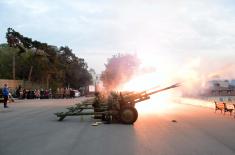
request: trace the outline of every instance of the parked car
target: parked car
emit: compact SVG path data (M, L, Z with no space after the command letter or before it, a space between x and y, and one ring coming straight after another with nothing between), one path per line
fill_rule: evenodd
M75 94L75 97L80 97L80 92L78 90L74 90Z

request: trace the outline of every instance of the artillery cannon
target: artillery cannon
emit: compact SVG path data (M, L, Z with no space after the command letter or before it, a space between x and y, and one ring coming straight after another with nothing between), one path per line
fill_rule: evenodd
M118 93L111 93L107 100L103 100L99 93L94 94L97 96L95 98L92 103L90 99L89 103L85 102L81 104L76 104L76 106L67 108L69 112L60 112L54 114L58 117L59 117L59 121L62 121L65 117L70 116L92 115L94 115L94 118L102 119L102 121L104 121L108 123L115 123L132 124L137 120L138 116L138 112L135 107L135 104L142 101L150 99L150 96L157 93L170 89L180 86L178 83L177 84L171 85L171 86L160 89L155 90L157 89L154 88L140 92L130 92L126 93L122 92ZM82 111L86 109L87 111L85 112Z

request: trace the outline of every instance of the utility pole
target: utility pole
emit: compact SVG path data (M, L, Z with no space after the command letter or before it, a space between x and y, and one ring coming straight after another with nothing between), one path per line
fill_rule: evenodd
M15 80L15 52L13 50L13 56L12 69L13 76L13 80Z
M28 77L28 81L31 81L31 75L33 70L33 66L31 65Z
M51 76L56 72L50 71L47 73L46 84L47 89L51 88L50 87L50 82Z
M47 89L49 89L49 84L50 74L49 73L47 74L46 85Z

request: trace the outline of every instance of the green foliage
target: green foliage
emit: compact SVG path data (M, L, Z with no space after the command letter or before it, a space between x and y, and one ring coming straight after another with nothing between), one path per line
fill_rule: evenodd
M6 44L1 44L0 47L0 77L1 79L5 79L12 78L12 64L13 52L17 52L16 51L15 49L11 48Z
M87 65L84 59L77 57L70 48L66 46L58 48L59 47L49 45L46 43L42 43L38 41L34 41L30 38L24 36L10 28L9 28L6 34L8 44L0 44L0 78L12 79L12 63L13 57L15 54L16 72L16 79L30 80L34 82L41 83L46 83L49 79L50 87L65 87L69 86L74 88L78 88L82 86L86 86L91 83L91 75L89 74ZM30 76L30 71L32 68L32 73Z
M106 69L105 70L102 74L101 77L102 82L103 80L104 86L106 89L110 91L115 89L122 84L128 81L132 76L138 68L140 64L140 62L138 58L134 55L128 54L123 55L119 54L117 55L113 55L113 57L109 59L107 64L105 64Z

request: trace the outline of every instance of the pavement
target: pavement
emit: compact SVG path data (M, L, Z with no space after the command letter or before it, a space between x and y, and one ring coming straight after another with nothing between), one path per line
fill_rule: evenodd
M235 155L235 120L232 116L220 114L220 112L214 113L214 109L185 104L173 103L168 103L170 108L154 113L143 113L139 112L139 117L137 121L134 125L113 124L101 124L95 127L91 125L98 120L93 120L90 116L76 117L68 117L62 122L58 122L56 116L52 113L63 111L69 106L84 100L86 98L78 98L74 99L60 99L38 100L18 100L14 103L9 104L10 108L7 110L0 108L0 155L83 155L175 155Z

